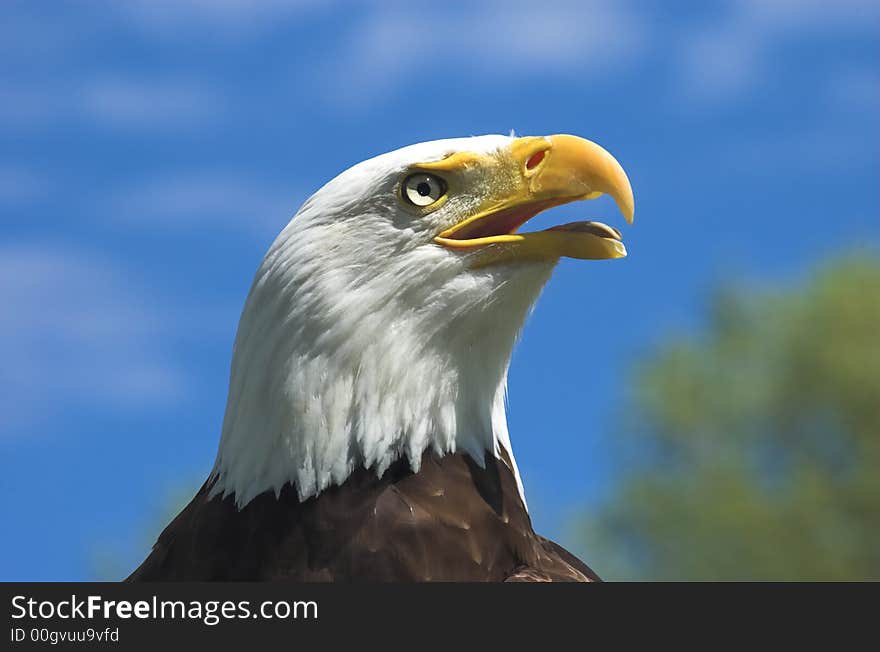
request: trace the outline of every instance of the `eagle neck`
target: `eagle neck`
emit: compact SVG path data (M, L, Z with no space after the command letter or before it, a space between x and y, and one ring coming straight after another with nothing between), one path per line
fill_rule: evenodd
M506 450L522 495L522 486L510 443L505 410L507 375L512 349L527 315L552 270L552 265L528 265L514 270L501 268L476 274L465 271L460 261L427 248L396 264L391 260L379 273L367 274L351 266L329 270L298 261L297 250L283 232L259 269L242 314L234 348L229 393L218 455L212 473L214 494L233 494L239 508L267 490L278 495L286 484L294 485L301 501L342 483L357 469L366 468L381 476L395 461L405 458L416 473L427 450L439 456L463 451L482 466L486 451L499 458ZM416 262L424 272L415 276L411 269Z

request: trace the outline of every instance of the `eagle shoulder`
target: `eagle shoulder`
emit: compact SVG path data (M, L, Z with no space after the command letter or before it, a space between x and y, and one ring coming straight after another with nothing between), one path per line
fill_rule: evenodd
M562 547L535 533L508 463L488 454L480 465L464 453L440 456L425 452L419 472L414 473L404 459L392 465L380 478L367 468L354 472L346 482L301 502L292 486L286 485L278 496L266 491L239 510L232 497L211 496L211 481L206 482L187 507L164 530L146 561L129 577L129 581L234 580L270 581L592 581L599 579L586 565Z

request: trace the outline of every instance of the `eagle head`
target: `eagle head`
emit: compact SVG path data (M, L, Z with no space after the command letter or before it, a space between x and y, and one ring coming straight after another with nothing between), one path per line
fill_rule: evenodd
M415 144L359 163L330 181L307 200L271 246L257 272L242 314L234 348L228 399L219 450L213 471L215 493L232 494L240 507L260 493L293 484L302 500L343 481L357 468L366 467L381 475L393 461L406 456L415 472L428 448L440 455L463 450L481 464L487 451L498 456L503 448L513 461L505 414L506 376L512 349L526 317L560 257L587 259L620 258L626 253L617 230L597 222L576 222L526 234L518 231L531 217L551 207L608 194L631 223L634 209L633 194L624 170L608 152L591 141L568 135L542 137L485 136Z

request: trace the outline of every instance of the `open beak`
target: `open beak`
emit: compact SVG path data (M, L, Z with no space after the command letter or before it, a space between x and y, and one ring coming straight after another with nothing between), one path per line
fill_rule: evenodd
M632 223L634 212L633 192L624 170L611 154L595 143L572 135L555 135L547 137L529 137L516 139L500 156L500 165L511 168L507 171L514 180L513 190L491 200L476 213L440 233L435 239L436 243L448 248L463 251L472 250L477 255L473 262L476 267L517 260L553 260L563 257L586 259L622 258L626 253L619 231L599 222L583 221L557 226L540 232L520 233L516 232L525 222L546 209L571 202L595 198L605 194L612 197L628 223Z

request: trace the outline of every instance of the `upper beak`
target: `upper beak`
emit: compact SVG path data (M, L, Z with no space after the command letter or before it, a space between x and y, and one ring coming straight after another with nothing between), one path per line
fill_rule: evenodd
M594 142L571 135L555 135L547 138L550 147L544 150L546 161L539 162L530 178L530 192L537 198L545 197L567 198L571 201L582 199L590 199L606 194L613 198L627 222L632 224L634 215L634 199L632 189L624 169L609 152ZM533 144L521 139L514 144L514 156L518 158L532 157ZM526 158L526 168L530 159ZM527 176L531 170L526 170Z
M514 259L555 259L562 256L594 259L625 257L626 253L617 230L597 222L577 222L534 233L515 233L519 227L538 213L551 207L575 201L595 198L605 194L613 198L627 222L632 224L634 213L634 200L631 186L623 168L609 152L594 142L572 135L554 135L547 137L529 137L517 139L510 145L509 156L502 157L503 165L514 167L511 171L517 180L513 191L492 199L482 210L440 233L435 240L438 244L457 249L485 248L477 262L478 266ZM486 247L495 244L504 246Z

